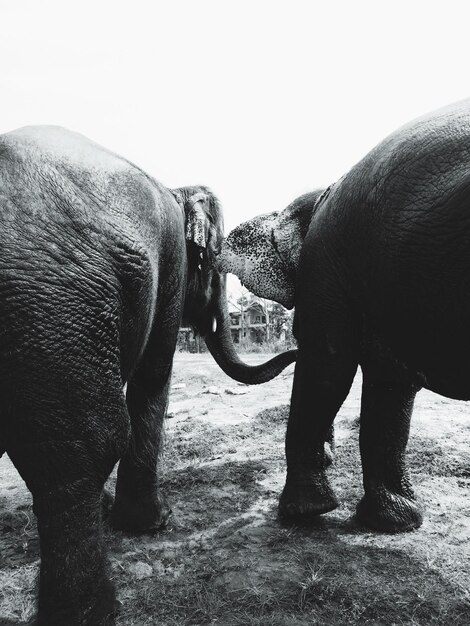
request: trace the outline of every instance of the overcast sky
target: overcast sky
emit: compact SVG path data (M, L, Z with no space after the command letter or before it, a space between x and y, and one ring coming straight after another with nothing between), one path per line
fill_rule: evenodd
M241 0L129 1L0 0L0 132L28 124L60 124L80 132L131 159L169 187L200 183L211 186L224 204L227 231L255 214L283 208L299 194L334 181L388 133L417 115L470 95L470 51L466 2L396 1L392 2L364 1Z

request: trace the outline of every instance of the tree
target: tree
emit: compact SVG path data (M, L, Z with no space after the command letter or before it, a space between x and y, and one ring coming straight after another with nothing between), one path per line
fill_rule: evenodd
M287 326L290 322L290 315L288 311L280 304L273 302L270 314L271 320L271 326L273 331L273 335L275 339L279 340L285 331Z
M254 295L241 285L236 289L231 291L228 300L231 305L240 313L240 323L241 339L242 343L249 343L253 341L258 344L280 342L287 348L295 345L295 341L292 335L292 313L276 302L260 298ZM247 327L247 323L246 312L250 305L256 303L262 306L263 312L263 320L264 328L260 327L252 328L250 334L246 333Z
M240 284L237 290L231 292L228 298L228 302L235 308L240 312L240 320L241 340L243 341L245 334L245 312L250 300L253 296L248 290Z

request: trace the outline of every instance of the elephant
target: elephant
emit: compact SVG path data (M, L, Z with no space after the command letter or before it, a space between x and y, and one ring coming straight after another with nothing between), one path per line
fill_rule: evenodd
M154 531L166 523L171 510L159 490L157 463L163 419L166 412L177 333L183 319L200 333L220 367L233 379L252 384L270 380L295 359L296 351L286 352L259 366L246 366L238 357L231 339L225 291L225 276L212 265L223 238L223 217L220 202L206 186L168 189L133 164L76 133L55 126L26 127L0 136L0 451L6 451L31 492L39 532L41 558L38 603L39 626L91 626L115 623L115 590L109 579L102 530L103 485L119 460L114 502L109 517L114 528L130 532Z
M289 520L308 519L335 509L339 504L325 471L327 463L323 444L360 365L363 375L360 418L360 447L364 491L355 513L360 524L380 531L395 532L417 529L422 523L424 509L415 496L404 461L415 395L422 387L453 399L470 400L470 99L422 116L392 133L329 188L305 194L282 211L261 215L236 227L224 242L216 266L222 271L235 273L251 292L295 309L293 331L299 343L286 436L287 477L279 502L279 515Z

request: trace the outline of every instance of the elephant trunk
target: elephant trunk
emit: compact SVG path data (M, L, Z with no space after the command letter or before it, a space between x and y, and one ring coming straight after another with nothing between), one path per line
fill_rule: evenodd
M204 337L206 344L214 359L225 373L239 382L247 384L258 384L266 382L277 376L283 369L296 360L297 350L291 350L280 354L262 364L255 366L250 366L246 364L239 358L234 346L230 328L231 328L227 307L225 281L225 277L221 277L220 286L211 330Z

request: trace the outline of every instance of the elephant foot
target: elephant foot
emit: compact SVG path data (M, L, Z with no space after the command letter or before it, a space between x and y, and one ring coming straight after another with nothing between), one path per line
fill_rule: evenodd
M116 494L116 498L111 513L110 519L111 525L114 529L134 533L140 533L153 532L165 529L167 525L172 512L164 497L160 495L156 497L146 499L135 497L131 498Z
M331 511L338 507L338 501L330 485L327 477L324 471L316 471L308 470L301 472L297 470L294 474L288 472L286 483L280 498L279 505L279 515L283 520L308 519Z
M356 510L356 519L362 524L374 530L392 533L411 531L420 527L423 521L423 514L421 509L417 502L413 498L389 491L383 486L380 488L365 494L359 503Z
M74 604L73 598L70 598L68 605L64 604L64 598L48 598L46 603L41 598L42 588L40 591L39 612L36 619L27 623L33 626L62 626L66 625L71 626L115 626L116 622L116 617L122 606L122 602L116 599L114 585L109 581L106 580L102 582L97 582L96 597L95 601L91 606L87 606L85 610L77 608Z
M116 599L115 594L114 586L108 582L101 595L100 600L90 611L82 623L91 626L115 626L117 615L123 603Z

